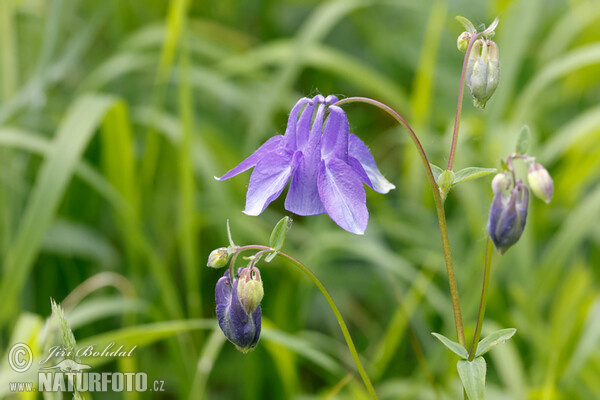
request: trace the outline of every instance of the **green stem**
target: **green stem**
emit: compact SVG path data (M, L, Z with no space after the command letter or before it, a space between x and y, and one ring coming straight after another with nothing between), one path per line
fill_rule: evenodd
M483 32L472 36L465 53L461 75L459 88L458 95L457 107L455 117L452 141L447 168L447 170L452 170L453 166L454 158L456 150L462 106L464 89L464 85L466 76L466 72L468 61L472 46L479 37L483 35Z
M322 283L310 269L302 263L287 253L282 252L278 252L279 255L287 259L291 262L298 268L312 279L313 283L317 286L324 296L333 312L341 329L346 342L359 373L370 395L373 399L377 399L377 396L373 386L360 360L359 356L344 320L332 297ZM230 269L233 270L233 262L238 253L248 250L272 250L271 247L258 245L250 245L237 248L230 265Z
M335 105L339 105L358 102L374 105L392 116L396 121L407 129L412 140L415 145L423 163L430 186L433 193L440 231L444 256L448 277L458 341L461 345L465 346L465 340L457 286L451 254L447 228L446 218L440 191L434 176L429 162L423 147L412 129L408 124L398 113L388 106L382 103L372 99L361 97L351 97L338 101Z
M475 333L473 339L470 350L468 360L472 361L475 355L477 348L477 344L479 340L485 312L487 297L487 293L489 285L489 281L491 265L491 261L493 252L493 244L490 237L488 236L486 248L483 282L482 290L478 314L478 316Z

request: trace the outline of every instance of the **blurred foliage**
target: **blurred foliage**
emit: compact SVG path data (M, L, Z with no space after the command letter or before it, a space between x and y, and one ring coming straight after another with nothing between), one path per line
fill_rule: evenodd
M484 330L517 327L515 338L488 354L488 399L600 399L600 107L600 4L597 0L373 1L226 0L209 2L143 0L1 0L0 5L0 257L2 261L0 314L3 360L12 343L26 342L39 352L43 320L51 314L49 297L62 301L78 343L138 344L133 358L89 361L100 371L145 371L150 379L164 380L167 392L154 397L200 399L367 398L329 307L310 282L279 259L263 266L265 331L255 352L242 356L214 327L214 285L222 272L203 267L211 250L227 244L225 221L229 218L236 244L267 243L272 226L286 213L279 198L259 218L242 215L248 174L222 184L214 180L272 135L284 131L287 112L299 97L316 93L374 97L397 109L414 128L434 164L446 165L462 59L455 42L462 29L454 15L488 24L499 15L500 86L484 112L473 108L468 97L464 102L456 170L471 166L494 167L513 150L522 124L531 127L531 151L555 178L555 196L550 206L532 200L525 235L503 258L495 255ZM369 191L370 224L364 238L343 231L325 216L295 218L284 249L313 268L338 303L382 399L443 399L461 396L455 358L429 334L434 331L453 336L452 313L433 203L415 152L404 130L382 113L361 104L346 107L353 131L369 145L383 172L398 188L386 197ZM492 195L487 178L458 185L445 201L467 336L473 333L480 292L487 214ZM0 396L8 396L8 382L24 378L3 365L0 374ZM122 393L122 398L152 397L148 394ZM112 394L95 393L87 398L113 398Z

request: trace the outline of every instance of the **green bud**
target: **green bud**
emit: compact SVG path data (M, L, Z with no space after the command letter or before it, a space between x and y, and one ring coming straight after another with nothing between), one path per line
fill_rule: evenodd
M471 33L465 31L458 36L457 41L457 46L458 50L464 53L467 50L469 42L470 42L472 35Z
M500 70L499 59L499 52L496 43L490 40L477 40L472 47L468 61L466 73L466 83L473 97L474 106L484 109L486 104L498 86Z
M210 253L207 264L207 266L213 268L217 269L225 266L229 259L229 254L227 248L223 247L214 250Z
M239 275L237 291L238 298L247 314L252 314L259 305L264 295L264 291L260 273L258 268L249 266L241 270Z
M554 186L553 185L553 180L548 172L541 164L537 163L532 163L528 169L528 182L531 189L535 196L547 203L548 203L552 200Z
M455 179L455 174L450 170L445 170L438 176L437 183L443 200L445 200L450 190Z

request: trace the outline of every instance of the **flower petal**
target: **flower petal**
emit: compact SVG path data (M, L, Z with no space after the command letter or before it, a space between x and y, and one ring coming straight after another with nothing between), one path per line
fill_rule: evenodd
M368 181L363 181L375 191L384 194L395 188L395 186L391 183L380 173L372 156L367 146L354 134L349 134L349 154L350 160L353 158L359 162L368 177ZM356 163L348 162L351 166L355 167ZM356 171L361 175L360 171Z
M296 146L294 150L303 150L308 142L310 128L314 110L317 104L317 96L309 102L299 118L296 130Z
M292 178L285 202L285 209L295 214L304 216L320 214L326 212L319 195L317 184L317 179L319 167L319 158L310 160L305 154L299 161L298 166Z
M284 135L284 145L285 149L289 152L294 152L296 148L298 124L298 114L302 106L308 103L311 103L311 99L304 97L297 102L292 109L289 116L285 134ZM312 111L311 114L312 117Z
M314 119L307 145L302 150L303 155L293 176L285 203L285 209L298 215L316 215L325 212L325 210L320 199L317 186L317 178L320 160L320 143L322 135L323 123L323 118L326 106L324 103L320 103Z
M229 322L226 317L227 311L230 306L231 302L232 289L230 280L229 275L229 270L226 270L224 276L219 279L216 285L215 293L216 313L218 321L220 327L223 332L229 332Z
M233 283L231 304L228 310L227 315L229 321L228 328L228 332L224 332L226 337L240 348L241 350L246 351L255 346L258 341L256 321L257 320L254 315L248 315L245 311L238 297L237 293L239 282L238 278ZM255 311L259 320L260 318L260 311L256 312L256 310L260 310L260 305Z
M337 102L338 102L338 100L337 96L333 95L328 95L324 100L327 105L331 105Z
M253 167L263 158L267 155L277 150L282 142L283 136L279 135L273 137L269 139L262 145L251 155L235 167L219 178L216 177L214 178L220 181L225 180L237 175Z
M256 166L252 174L249 184L246 201L246 207L243 212L248 215L256 216L263 212L267 205L280 195L297 165L301 153L297 152L293 154L283 152L271 154L268 158L262 159Z
M357 234L363 234L367 226L368 220L368 211L366 207L366 194L360 178L352 168L341 160L333 158L326 162L322 161L320 167L318 178L318 188L321 200L328 214L334 222L347 231Z
M348 160L348 145L349 127L348 120L344 112L340 107L334 106L330 106L329 109L330 113L327 119L322 139L321 154L322 159L326 160L332 158L337 158L345 162Z

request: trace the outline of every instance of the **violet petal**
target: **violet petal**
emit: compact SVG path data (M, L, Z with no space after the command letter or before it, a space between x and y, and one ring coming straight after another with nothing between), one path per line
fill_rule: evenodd
M382 175L378 169L374 159L371 154L367 146L354 134L349 134L349 157L354 158L360 163L364 171L368 177L368 182L363 180L370 187L377 192L385 194L396 187L391 183ZM353 167L356 165L350 162L348 163ZM360 171L356 171L360 174Z
M318 188L321 200L328 214L334 222L347 231L357 234L363 234L367 226L368 220L368 211L366 207L366 194L360 178L349 165L338 159L333 158L327 161L322 161L321 164L318 177Z
M296 147L298 127L298 115L300 110L302 106L308 103L311 103L311 99L304 97L297 102L292 109L289 116L285 134L284 135L284 145L285 149L289 152L295 151Z
M245 171L253 167L263 158L269 154L277 150L280 146L283 140L283 136L279 135L273 137L269 139L264 143L251 155L235 167L219 178L214 177L220 181L228 179Z
M329 109L330 113L327 119L324 130L322 139L321 154L322 159L326 160L332 158L337 158L345 162L348 160L348 152L349 126L347 116L341 108L336 106L330 106Z
M266 207L275 199L280 195L297 165L298 160L301 155L299 152L292 154L281 152L271 154L270 156L259 161L254 170L251 176L247 192L245 214L256 216L263 212Z

